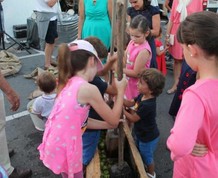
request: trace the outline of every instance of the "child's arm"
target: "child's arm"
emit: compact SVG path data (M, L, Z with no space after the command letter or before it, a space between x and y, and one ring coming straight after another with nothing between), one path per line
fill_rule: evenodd
M124 109L124 111L123 112L126 117L127 120L131 122L136 122L141 119L140 118L135 112L128 112L128 111Z
M199 131L203 122L204 117L204 107L201 101L193 92L188 91L183 95L182 99L182 103L180 112L178 112L177 116L176 121L172 129L171 129L169 138L167 140L167 145L168 147L171 151L171 158L174 162L175 161L187 155L191 154L196 144L196 141L198 137ZM191 105L190 106L190 102L195 103ZM189 139L187 143L187 138Z
M115 127L118 125L121 114L122 109L124 92L126 87L127 82L125 78L124 78L120 81L116 81L117 92L117 96L112 109L109 107L103 99L97 87L93 85L87 83L87 84L82 85L78 93L78 100L81 104L85 104L89 103L100 116L107 122L111 125Z
M107 74L110 69L112 69L113 64L114 64L117 59L117 55L115 54L111 56L110 53L107 58L107 63L105 64L103 69L99 71L98 71L97 75L99 76L103 76Z
M109 84L106 90L106 93L113 96L117 95L117 89L115 85L114 86L114 82L112 79L112 83L110 86Z
M126 68L122 71L129 77L133 77L137 78L139 73L141 72L141 70L145 68L145 64L147 63L150 58L151 54L148 50L145 49L141 51L140 52L136 58L134 66L134 69L133 70L127 69Z
M131 107L135 105L135 101L132 99L133 100L128 100L124 99L124 106L127 107Z
M166 52L168 50L169 46L165 46L165 48L162 44L162 46L156 47L156 52L158 56L160 56Z
M111 125L108 123L104 121L97 120L92 118L88 118L88 122L87 127L89 129L97 129L95 130L104 129L110 129L117 128L115 126Z

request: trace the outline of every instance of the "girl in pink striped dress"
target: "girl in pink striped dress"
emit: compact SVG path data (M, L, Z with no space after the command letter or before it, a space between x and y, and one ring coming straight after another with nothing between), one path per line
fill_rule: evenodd
M46 123L46 127L44 133L42 142L38 148L40 154L40 158L46 166L56 174L62 174L62 177L77 178L83 178L82 165L82 128L88 116L89 108L91 106L98 112L100 116L114 125L118 125L121 113L125 88L126 84L126 80L124 79L116 83L118 93L113 110L105 103L97 87L88 83L88 82L93 80L94 76L96 75L97 69L101 69L102 65L93 46L89 42L82 40L76 40L69 45L64 44L60 45L58 53L58 69L59 67L58 93L56 101L51 113ZM69 50L70 47L71 53Z

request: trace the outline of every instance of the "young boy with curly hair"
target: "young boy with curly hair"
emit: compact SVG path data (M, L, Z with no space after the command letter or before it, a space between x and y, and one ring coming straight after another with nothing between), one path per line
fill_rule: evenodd
M125 115L127 120L134 123L133 132L135 137L135 141L147 170L148 177L152 178L156 177L154 170L153 154L157 146L159 139L159 130L156 123L156 97L161 94L165 84L165 78L162 73L158 70L153 68L149 68L144 70L140 73L139 78L137 85L138 90L140 94L132 100L125 100L124 104L126 108L124 111L124 115ZM133 110L128 109L133 106Z

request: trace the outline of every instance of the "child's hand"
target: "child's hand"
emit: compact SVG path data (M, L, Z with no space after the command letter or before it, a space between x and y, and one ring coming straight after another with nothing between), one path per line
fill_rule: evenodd
M109 52L108 55L108 59L107 57L108 61L108 62L113 63L116 61L117 61L117 53L115 51L112 56Z
M167 44L164 49L166 52L169 48L169 46Z
M131 114L134 114L135 112L132 108L128 107L123 108L126 109L124 110Z
M208 153L208 149L206 145L196 143L193 149L191 154L194 156L202 157L206 155Z
M118 92L122 91L124 93L125 90L127 85L127 80L125 75L123 75L123 77L121 81L118 81L116 75L115 78L115 84Z
M119 123L123 123L127 121L125 120L127 119L123 118L119 120Z

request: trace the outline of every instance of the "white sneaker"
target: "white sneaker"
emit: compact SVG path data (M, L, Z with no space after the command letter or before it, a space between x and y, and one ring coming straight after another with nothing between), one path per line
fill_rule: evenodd
M154 171L154 175L152 175L149 173L147 173L148 177L151 178L156 178L156 173Z

